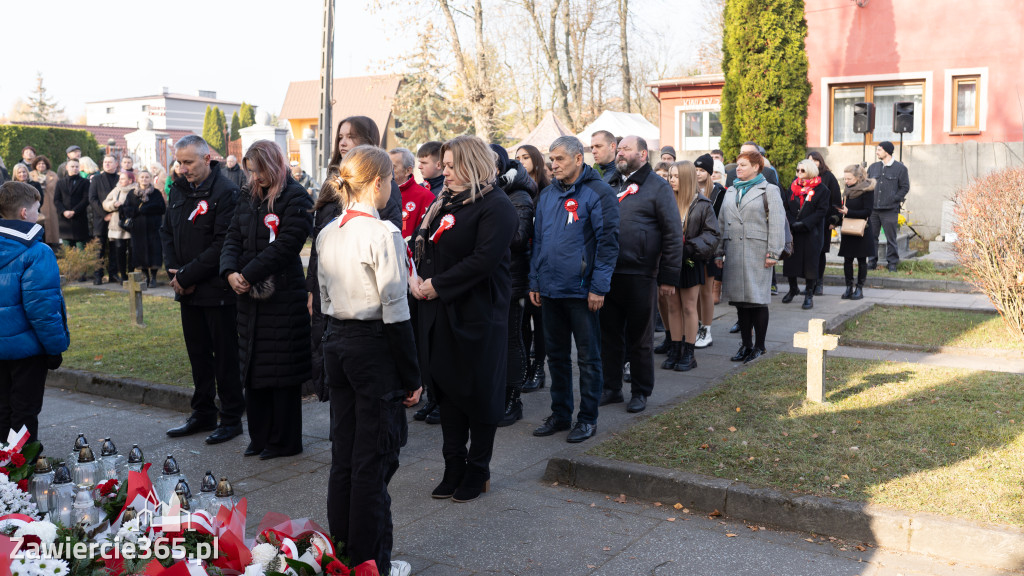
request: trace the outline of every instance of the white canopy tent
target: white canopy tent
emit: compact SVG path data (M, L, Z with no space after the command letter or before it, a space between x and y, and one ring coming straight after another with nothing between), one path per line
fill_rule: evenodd
M653 151L660 150L660 129L638 113L628 113L605 110L591 123L584 128L577 136L588 148L593 133L600 130L606 130L618 137L633 135L642 137L646 140L649 150Z

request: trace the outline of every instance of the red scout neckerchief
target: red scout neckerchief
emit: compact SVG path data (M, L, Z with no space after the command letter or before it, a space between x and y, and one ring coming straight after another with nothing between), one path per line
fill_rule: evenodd
M455 223L455 219L454 215L449 213L444 215L441 220L440 224L436 231L431 235L430 240L436 244L439 240L443 232L453 227Z
M201 200L197 205L188 218L188 221L194 222L194 220L198 215L202 215L208 213L208 204L205 200Z
M373 215L361 211L353 210L347 210L341 220L338 228L342 227L352 219L358 217L367 217L374 218ZM410 277L410 278L416 275L416 271L413 259L413 254L411 248L405 243L407 260L407 267Z
M265 216L264 221L265 226L269 229L270 233L269 240L269 244L275 241L280 222L280 218L276 214L270 213Z
M338 228L345 226L344 225L352 219L356 217L369 217L373 218L372 215L361 211L353 210L347 210L342 218Z
M638 193L639 186L635 183L631 183L626 190L617 194L618 200L621 203L624 198L630 195Z
M568 213L567 220L567 225L580 220L577 214L578 206L578 202L574 199L570 198L565 201L564 207Z

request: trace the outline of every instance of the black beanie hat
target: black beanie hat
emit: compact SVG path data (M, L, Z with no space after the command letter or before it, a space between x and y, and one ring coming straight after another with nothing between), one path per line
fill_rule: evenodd
M892 155L894 151L894 146L892 142L888 141L884 141L879 143L879 147L886 151L887 155Z
M694 166L701 169L705 170L708 174L712 174L714 171L714 160L710 154L703 154L697 158L694 162Z

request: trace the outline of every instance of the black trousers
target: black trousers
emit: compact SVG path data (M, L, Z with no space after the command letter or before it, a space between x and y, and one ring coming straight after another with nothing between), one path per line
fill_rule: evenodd
M657 288L656 279L633 274L613 274L610 288L600 313L602 359L604 383L604 390L621 391L622 385L623 363L630 362L632 378L631 388L632 394L642 394L649 397L654 389L653 335L654 313L657 299Z
M296 454L302 451L301 385L283 387L254 389L250 387L245 391L245 402L250 440L250 447L261 451L265 449L282 454Z
M520 298L513 297L510 301L510 305L508 321L508 340L507 375L506 384L507 398L511 398L513 392L522 390L525 381L527 366L527 358L522 336L522 329L523 307Z
M236 306L195 306L182 303L180 309L184 339L191 366L194 385L194 393L191 401L192 415L204 422L217 422L218 412L215 400L218 395L220 399L219 421L221 425L234 425L239 423L245 410L245 405L239 371L236 319Z
M120 276L126 276L129 269L128 254L129 244L130 240L112 239L108 239L108 273L111 279L116 279Z
M543 362L546 357L545 339L541 308L533 305L527 297L524 301L524 309L522 327L522 332L525 350L529 351L532 343L535 355L535 360L543 371Z
M346 321L344 327L337 320L330 320L329 332L323 347L325 373L330 386L332 457L327 498L330 535L347 544L345 552L356 565L367 560L375 560L378 567L388 570L393 542L393 531L388 484L398 468L400 448L408 434L401 392L381 394L381 390L396 390L400 385L386 338L381 330L372 329L373 322Z
M44 354L21 359L13 360L0 360L0 430L19 430L23 425L27 428L31 440L38 440L38 416L42 408L47 368L47 359Z
M489 466L493 453L493 447L497 426L480 423L472 418L470 414L463 412L458 404L447 397L436 383L434 388L437 392L441 412L442 444L442 455L446 463L453 461L466 463L468 472L489 478Z

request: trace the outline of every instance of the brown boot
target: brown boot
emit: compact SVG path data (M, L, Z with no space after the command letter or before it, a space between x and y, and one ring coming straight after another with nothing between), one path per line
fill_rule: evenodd
M713 299L715 305L719 304L721 300L722 286L722 282L716 279L713 282Z

